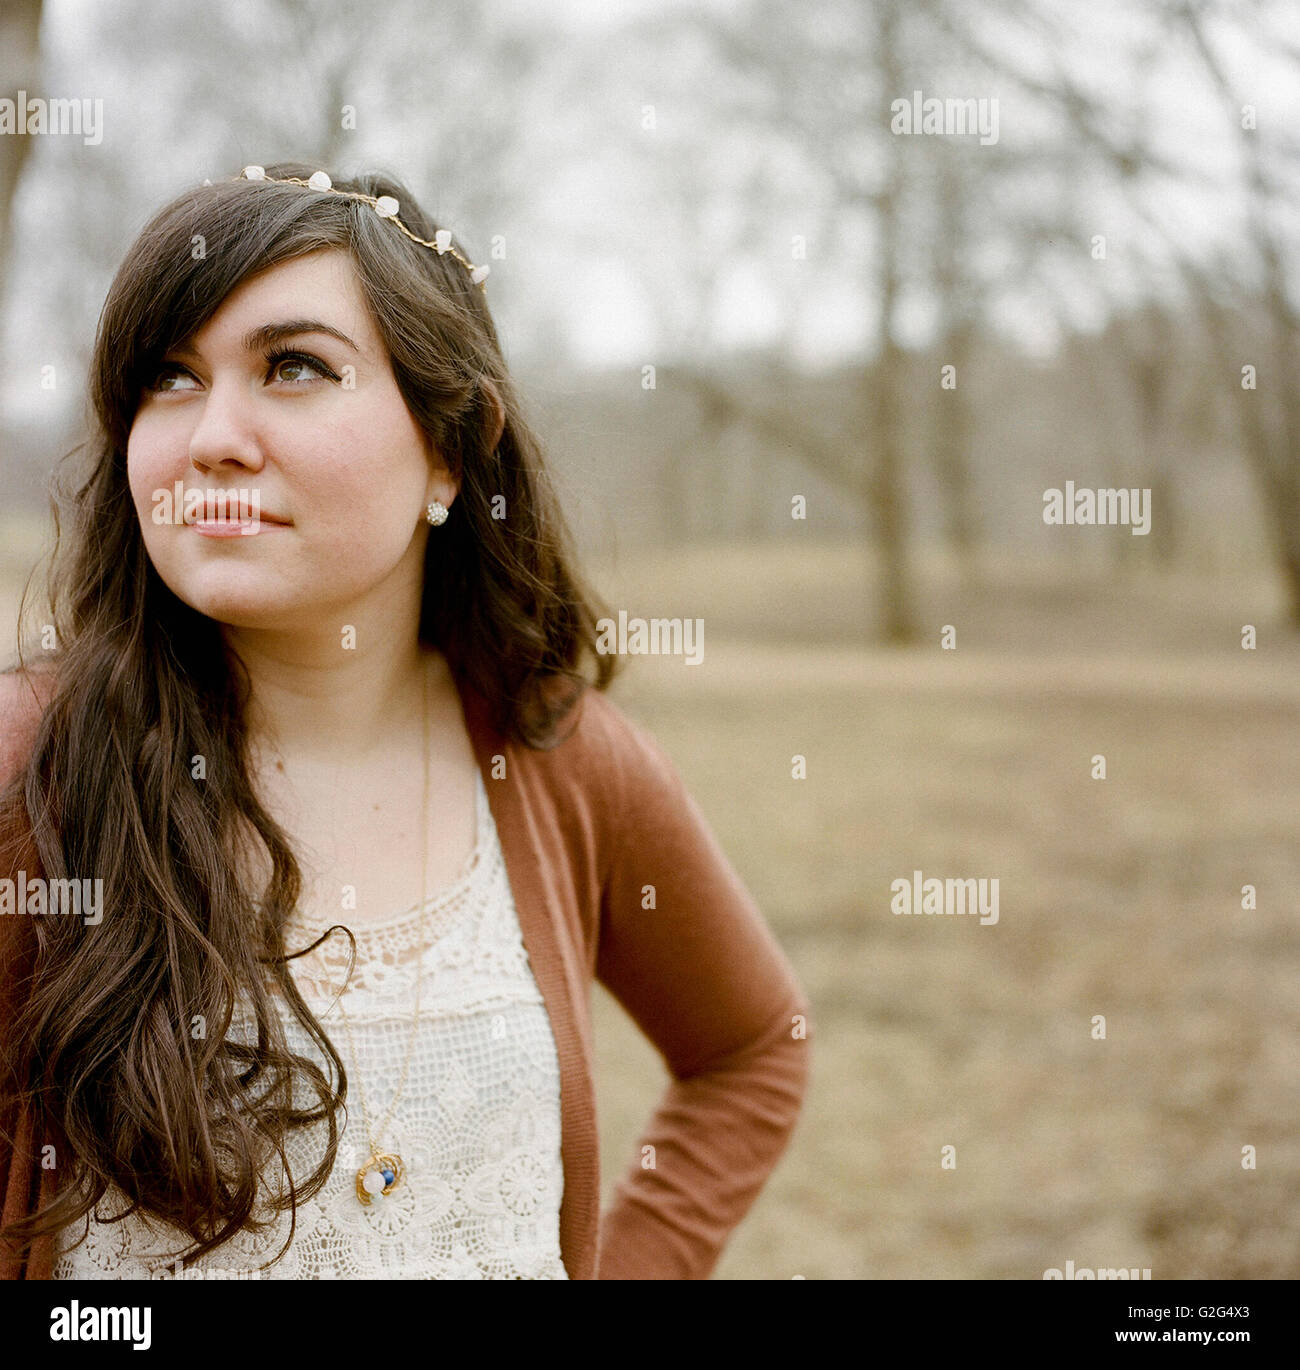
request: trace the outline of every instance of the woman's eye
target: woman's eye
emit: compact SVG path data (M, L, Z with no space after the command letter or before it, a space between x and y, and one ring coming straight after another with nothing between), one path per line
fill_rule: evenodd
M291 384L300 384L332 375L324 365L306 356L293 356L273 360L270 371L270 377Z
M175 366L164 366L157 372L149 389L161 392L172 392L196 388L198 384L194 377L184 370Z

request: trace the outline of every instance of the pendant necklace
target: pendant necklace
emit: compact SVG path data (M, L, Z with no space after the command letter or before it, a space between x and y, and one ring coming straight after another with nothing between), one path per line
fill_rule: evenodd
M430 765L429 748L428 664L422 662L423 680L423 797L421 825L421 872L420 899L422 907L420 948L417 966L416 1002L414 1019L402 1074L390 1105L377 1129L372 1133L355 1046L340 992L337 1002L348 1039L362 1108L362 1119L370 1152L369 1157L356 1173L355 1190L360 1203L368 1208L374 1200L385 1198L401 1185L406 1175L406 1164L396 1151L382 1150L376 1139L388 1124L407 1080L418 1027L427 917L427 839Z

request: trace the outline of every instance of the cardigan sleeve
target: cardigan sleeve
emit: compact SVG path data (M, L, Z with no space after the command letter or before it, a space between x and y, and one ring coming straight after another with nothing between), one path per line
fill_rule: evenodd
M795 973L666 754L650 736L611 707L607 711L617 735L611 802L617 830L602 899L596 975L660 1052L672 1077L602 1220L598 1279L706 1279L733 1229L747 1213L789 1141L801 1108L809 1074L810 1007Z

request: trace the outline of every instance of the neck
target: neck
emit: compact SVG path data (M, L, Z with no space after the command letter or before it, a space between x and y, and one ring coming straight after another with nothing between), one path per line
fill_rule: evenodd
M304 755L327 754L338 763L361 758L392 737L398 722L419 713L428 654L412 629L410 635L359 634L356 648L342 649L337 630L321 636L264 631L228 630L226 639L245 665L252 687L248 724L254 742L268 742L283 752Z
M415 539L401 565L382 583L355 600L265 628L222 627L227 648L238 654L247 671L252 690L247 719L251 742L269 744L286 756L325 757L342 764L364 759L409 721L420 719L424 684L422 668L439 667L417 640L422 598L423 540ZM353 630L345 640L344 625Z

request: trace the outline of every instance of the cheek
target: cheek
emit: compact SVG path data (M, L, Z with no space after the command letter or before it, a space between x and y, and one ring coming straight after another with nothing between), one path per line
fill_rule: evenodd
M380 549L400 554L418 526L428 477L428 463L417 431L408 423L395 422L387 413L377 414L373 423L350 424L334 434L327 448L318 448L309 459L296 464L294 479L304 511L310 510L313 523L323 531L356 536Z
M137 510L146 518L153 505L153 492L164 489L170 490L178 474L175 460L170 456L168 444L158 441L146 425L137 425L130 434L127 451L127 467L128 485Z
M148 425L138 424L132 431L128 440L127 457L127 477L129 490L139 521L146 550L155 564L171 561L173 554L175 529L154 520L155 511L161 508L167 512L171 511L174 482L183 478L183 461L179 469L174 458L172 444L158 440L158 435L150 431ZM157 497L163 491L168 503L162 506Z

